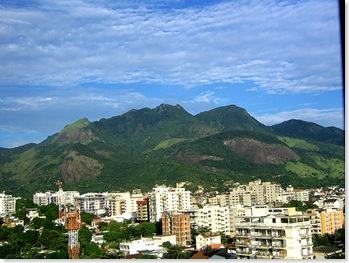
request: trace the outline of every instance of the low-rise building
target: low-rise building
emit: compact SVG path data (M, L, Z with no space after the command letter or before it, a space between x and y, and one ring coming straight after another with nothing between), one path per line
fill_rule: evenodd
M146 252L149 254L155 255L161 257L165 250L161 245L165 242L169 242L173 245L177 244L176 243L176 236L174 235L170 235L168 236L155 236L152 238L143 238L136 240L125 242L120 243L119 247L120 251L124 253L126 255L131 255Z
M195 239L196 239L196 249L199 250L204 249L211 245L218 244L220 245L221 243L221 238L220 234L208 233L204 233L197 235Z
M27 215L26 213L27 218L31 219L29 220L31 221L35 218L39 217L39 214L37 209L35 208L31 208L33 209L27 209Z

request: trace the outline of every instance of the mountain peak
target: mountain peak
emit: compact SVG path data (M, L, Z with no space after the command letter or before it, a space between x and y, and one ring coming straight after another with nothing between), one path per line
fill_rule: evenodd
M281 135L292 137L297 137L314 140L342 145L344 144L344 131L338 128L329 127L327 128L315 123L301 120L291 119L290 120L271 126L273 131Z
M63 130L64 131L78 130L86 127L90 124L89 120L87 118L83 118L81 119L80 119L72 123L65 126Z
M173 105L163 103L153 109L158 112L169 110L172 110L177 109L185 111L185 110L181 105L177 104L173 106Z
M255 119L243 108L239 107L235 105L226 105L228 106L223 106L207 111L197 114L195 117L209 125L213 126L218 127L220 131L235 130L257 130L261 131L261 130L265 131L266 127Z

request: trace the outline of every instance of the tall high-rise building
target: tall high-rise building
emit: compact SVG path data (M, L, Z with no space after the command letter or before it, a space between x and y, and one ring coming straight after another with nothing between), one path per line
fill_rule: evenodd
M176 240L177 244L184 245L190 244L191 242L190 216L189 215L184 213L170 212L164 212L161 219L162 221L162 234L165 235L176 235Z
M179 187L172 188L172 187L163 186L154 187L153 190L149 195L149 203L150 221L153 222L160 220L163 212L169 212L173 211L174 212L185 209L189 209L191 205L190 200L192 199L190 198L191 194L190 191L186 191L185 188Z

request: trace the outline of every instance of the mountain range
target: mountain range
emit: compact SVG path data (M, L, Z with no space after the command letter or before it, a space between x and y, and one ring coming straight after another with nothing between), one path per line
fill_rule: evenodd
M62 179L65 189L75 189L83 192L92 191L112 191L139 188L147 191L156 184L168 184L173 185L177 182L185 181L188 188L194 190L199 184L210 190L226 191L235 182L244 183L258 178L278 182L285 186L291 184L297 187L311 187L344 184L344 131L335 127L324 127L317 124L298 120L291 120L272 126L265 126L250 115L245 109L232 105L217 108L194 115L187 112L182 106L162 104L154 109L146 108L129 111L121 115L92 122L85 118L68 125L62 130L37 144L33 143L10 149L0 148L0 169L1 191L29 196L34 192L54 189L54 184L57 179Z

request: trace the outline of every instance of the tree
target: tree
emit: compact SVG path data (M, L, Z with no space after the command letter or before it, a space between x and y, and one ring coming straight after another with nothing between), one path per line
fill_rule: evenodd
M87 224L87 225L91 225L91 224L94 219L94 215L86 212L82 211L80 215L81 215L81 221Z
M89 243L84 250L83 258L101 258L103 254L101 250L97 244L93 242Z
M301 201L296 200L292 200L288 203L283 205L283 207L295 207L297 211L301 211L304 212L309 209L314 209L319 207L313 204L305 204Z
M81 227L78 234L80 244L82 248L85 248L91 241L92 236L92 232L86 227Z
M44 228L39 239L40 244L47 248L48 249L54 249L58 247L59 245L58 239L59 240L61 240L61 237L59 232L55 230L45 229Z
M23 239L26 245L32 247L34 247L37 243L39 239L39 232L34 230L29 230L24 233L23 234Z
M47 220L51 221L57 219L59 215L58 206L52 203L51 204L47 204L49 205L39 207L39 212L41 215L45 215Z
M179 245L174 245L168 246L168 244L165 244L167 251L164 255L163 258L168 259L186 259L190 258L190 253L184 251L184 247ZM165 241L164 243L166 243Z

